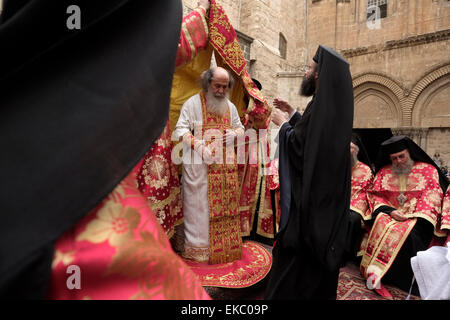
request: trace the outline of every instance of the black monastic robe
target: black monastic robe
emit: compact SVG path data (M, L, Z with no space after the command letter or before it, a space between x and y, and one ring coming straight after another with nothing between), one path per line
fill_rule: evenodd
M342 263L347 241L348 215L350 197L351 169L349 147L352 132L353 114L353 91L349 65L340 55L330 48L319 46L314 60L318 63L319 75L316 94L301 118L296 116L280 128L280 175L282 214L280 229L273 252L273 265L265 297L267 299L335 299L339 272ZM290 190L283 190L287 178ZM288 216L284 216L283 208L288 206ZM290 199L286 196L285 192L290 192Z

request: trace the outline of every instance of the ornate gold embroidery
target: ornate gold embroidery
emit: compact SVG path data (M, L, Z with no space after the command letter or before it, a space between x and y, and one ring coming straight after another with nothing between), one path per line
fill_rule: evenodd
M230 262L241 258L242 250L242 240L240 236L240 220L238 206L238 189L239 191L236 157L234 157L234 164L227 164L226 153L223 156L223 164L214 163L208 166L208 191L209 213L210 217L209 226L209 263L212 264ZM230 113L228 109L224 117L220 117L212 114L207 111L205 98L202 92L201 96L203 119L202 124L203 135L205 135L205 131L209 129L218 129L223 135L226 129L230 129Z
M417 221L415 218L400 222L396 221L386 214L380 213L377 217L369 236L361 264L361 273L367 278L372 271L376 277L374 287L378 284L381 279L391 266L406 239Z
M220 6L218 4L211 6L210 10L211 16L209 27L210 35L210 41L216 49L225 62L235 71L237 75L240 75L244 69L246 62L236 36L227 43L227 38L222 34L232 34L232 27ZM222 28L224 30L218 30Z
M185 245L185 247L182 253L182 257L188 259L194 260L200 262L207 262L209 259L209 248L207 247L194 247L187 245Z
M232 272L228 272L218 276L218 272L212 273L208 273L201 275L200 279L203 286L226 287L230 287L230 283L235 287L242 288L256 284L254 280L263 279L270 269L271 261L270 254L265 250L249 243L250 242L246 242L241 245L249 250L248 255L251 258L249 264L237 269L234 267ZM233 264L233 262L225 263L223 265L215 267L215 270L221 270L230 268ZM191 267L194 269L197 267L193 266Z
M153 156L146 159L146 162L143 167L142 174L144 176L144 180L146 184L151 186L157 189L161 189L167 186L169 182L170 169L166 159L160 154L157 154Z
M181 189L173 189L172 192L166 199L162 200L158 200L154 197L149 197L148 199L150 203L152 210L157 211L161 210L166 206L172 204L173 202L175 206L174 210L175 212L179 212L178 207L180 205L178 200L181 195L180 190Z

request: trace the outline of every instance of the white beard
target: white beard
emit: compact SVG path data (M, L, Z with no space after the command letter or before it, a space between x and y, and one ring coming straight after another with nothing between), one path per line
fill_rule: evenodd
M392 166L392 170L394 174L399 175L409 175L414 165L414 161L411 159L409 159L407 163L404 167L399 167L393 164Z
M209 112L210 112L216 115L223 117L228 109L229 108L228 101L229 94L228 93L223 97L217 97L210 91L209 90L206 94L206 104Z

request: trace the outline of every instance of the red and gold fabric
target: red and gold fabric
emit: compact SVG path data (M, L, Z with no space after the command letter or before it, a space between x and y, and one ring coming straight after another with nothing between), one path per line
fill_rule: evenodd
M268 155L268 140L260 136L259 129L267 129L270 121L271 108L252 80L246 68L246 62L242 51L239 45L237 36L222 7L216 1L212 0L209 17L210 41L215 50L217 64L231 71L235 79L236 84L231 91L230 98L237 107L242 122L246 130L252 129L256 130L256 140L252 144L246 141L246 164L239 164L240 198L241 232L243 236L248 236L252 230L255 217L258 219L256 233L264 237L274 238L274 228L273 219L274 211L272 207L268 175L264 174L264 165L268 165L267 157L262 156L264 147ZM256 212L258 198L260 203L258 212Z
M373 175L370 167L361 162L358 161L356 165L352 168L351 189L350 209L358 213L364 221L371 220L371 211L369 210L368 197L368 192L372 187L373 179Z
M206 13L204 9L199 7L183 18L176 60L176 67L179 68L191 61L197 55L199 51L206 48L208 40L208 28L206 20Z
M278 226L280 222L281 215L280 196L280 192L279 175L278 168L279 162L278 164L279 159L275 158L274 160L270 161L269 165L268 184L270 190L273 191L274 195L275 208L271 208L274 212L275 216L275 222L276 224L275 229L275 233L278 232Z
M254 285L266 277L271 268L272 262L271 254L258 243L250 241L245 241L242 245L242 259L223 264L209 264L204 262L200 262L192 260L185 260L186 263L198 277L203 286L229 288L234 288L236 289L249 287Z
M223 9L215 0L211 0L211 4L209 14L209 21L210 41L216 51L233 71L239 77L246 66L246 61L238 41L236 33Z
M57 240L52 268L51 281L47 297L51 299L90 299L94 300L163 299L210 299L195 275L179 256L174 253L166 235L144 197L136 187L133 171L119 184L109 196L70 230ZM79 271L79 289L70 288L69 284L75 284L67 270L69 266L76 266Z
M162 134L156 141L145 156L141 167L137 167L136 176L139 189L147 199L149 204L156 215L158 221L162 226L169 238L173 236L175 227L183 222L183 214L179 179L177 169L171 160L171 154L174 145L171 136L170 121L169 119ZM204 9L200 7L193 11L183 19L176 60L176 66L177 70L181 69L196 56L202 50L206 48L208 41L208 29Z
M171 154L173 147L169 125L167 124L162 135L158 138L144 158L141 166L137 168L136 177L138 187L147 200L152 210L156 214L156 218L167 234L169 238L173 236L175 226L183 222L183 215L180 186L177 170L171 159Z
M366 278L370 277L375 280L373 287L376 288L381 279L388 270L394 261L403 244L417 221L417 218L408 219L402 222L396 221L387 214L383 213L379 213L376 218L373 226L370 232L360 266L361 274Z
M215 51L217 64L230 70L237 81L230 94L230 98L237 108L241 117L246 119L247 125L243 124L246 128L263 129L267 128L270 121L271 108L262 94L258 89L252 80L246 68L247 64L242 50L239 44L236 33L227 16L223 8L215 0L211 0L211 6L209 12L209 19L210 43ZM243 96L246 96L251 100L247 103Z
M226 263L241 259L242 253L242 239L240 233L240 222L238 206L238 195L239 187L237 167L237 159L235 150L233 150L234 155L230 162L230 157L227 152L223 152L221 161L216 161L208 166L208 183L209 221L209 263L213 264ZM202 136L206 138L208 130L214 130L224 135L226 131L231 129L230 113L229 109L223 117L211 113L207 110L205 98L202 91L200 95L202 104ZM205 144L211 149L213 159L216 158L215 151L222 148L222 141L213 138Z
M264 165L268 165L267 157L262 157L264 147L268 154L268 140L260 136L259 129L267 129L270 121L271 108L252 80L246 68L246 61L239 45L237 36L223 9L216 1L212 0L209 17L210 42L215 51L217 64L231 71L236 83L230 93L230 98L237 107L242 122L246 130L255 129L257 139L253 144L253 149L249 145L249 141L246 142L246 163L239 165L240 198L241 231L243 236L248 236L252 229L255 216L258 218L256 234L270 238L274 238L273 212L269 186L267 177L264 173ZM260 200L258 214L256 210L258 199Z
M440 216L436 234L436 242L440 245L445 245L449 240L450 242L450 188L448 188L444 197L442 204L442 211Z
M255 233L266 238L273 239L275 231L274 220L279 221L280 212L279 199L279 192L275 192L275 208L273 207L271 195L271 190L279 191L278 171L275 161L268 161L267 156L269 152L268 144L263 142L265 138L261 139L258 134L257 143L246 143L246 164L239 164L240 198L241 232L243 236L249 236L254 225L254 219L257 218L256 228ZM263 150L264 146L267 149Z
M441 217L441 228L450 231L450 188L448 188L445 195L443 202Z
M373 187L369 195L369 205L372 212L382 206L388 206L400 210L404 217L409 218L422 218L428 221L436 228L437 222L441 212L443 193L439 183L439 178L437 170L432 165L421 162L416 162L413 167L411 172L408 176L392 174L392 165L386 166L379 171L374 180Z
M385 213L379 213L370 232L360 266L362 274L366 277L375 276L375 286L381 279L391 266L406 239L419 218L423 218L432 224L435 229L441 212L441 204L443 195L439 182L438 172L432 165L416 161L409 175L395 175L392 171L392 165L386 166L379 171L375 177L372 190L369 194L369 205L372 212L382 206L389 206L399 211L407 220L402 222L395 220Z

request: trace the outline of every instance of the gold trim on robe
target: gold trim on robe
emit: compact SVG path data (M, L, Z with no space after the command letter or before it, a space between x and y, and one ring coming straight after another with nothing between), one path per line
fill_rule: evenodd
M450 237L450 188L448 188L444 197L442 204L442 210L438 223L437 230L434 234L438 237Z
M446 193L443 203L441 218L441 228L443 229L447 229L447 233L448 232L450 231L450 188L448 188Z
M361 273L366 279L373 274L375 277L373 287L377 286L381 279L389 269L398 254L406 239L417 222L417 218L409 219L405 221L401 222L395 220L385 213L380 213L375 220L375 221L368 238L365 251L360 266Z
M370 220L372 217L368 202L367 194L372 186L373 180L373 175L371 170L368 166L363 163L358 161L356 165L352 168L351 189L350 209L358 213L364 221Z
M208 166L208 191L209 213L210 217L209 224L209 263L212 264L226 263L241 259L242 253L242 240L240 232L240 219L238 205L239 195L238 197L239 185L237 167L237 159L235 150L232 151L234 155L232 164L227 164L231 161L227 156L227 151L223 152L222 164L214 162ZM220 131L223 136L227 129L231 129L230 113L229 108L223 117L215 115L207 111L205 97L201 92L202 112L203 116L202 127L202 133L204 138L207 130L212 129ZM214 139L206 144L211 147L213 160L215 157L215 149L223 147L223 141Z

